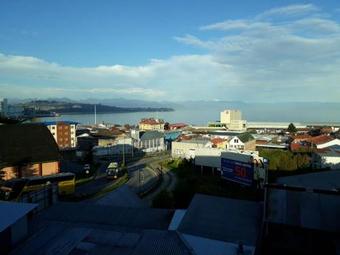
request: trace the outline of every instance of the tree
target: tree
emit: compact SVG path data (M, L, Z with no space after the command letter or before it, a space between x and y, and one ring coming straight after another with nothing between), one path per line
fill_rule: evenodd
M289 133L296 133L297 131L297 129L293 123L290 123L287 130L288 130Z
M165 190L160 191L155 197L152 203L154 208L173 208L174 206L174 200L172 194L168 191L164 189Z

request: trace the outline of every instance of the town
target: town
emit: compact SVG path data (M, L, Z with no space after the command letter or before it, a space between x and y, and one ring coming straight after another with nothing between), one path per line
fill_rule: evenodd
M59 254L109 254L116 252L127 254L207 254L213 251L222 254L334 254L338 251L340 223L337 219L340 206L339 191L340 171L340 126L315 125L303 126L293 123L248 123L238 109L226 109L220 112L220 120L200 126L183 123L170 123L165 120L156 118L144 118L134 125L119 125L112 123L96 123L88 125L71 121L21 122L9 119L4 112L5 107L3 101L0 130L0 169L1 173L0 192L0 211L5 217L0 223L1 254L36 254L37 249L43 254L52 254L59 248ZM170 253L171 248L177 252Z

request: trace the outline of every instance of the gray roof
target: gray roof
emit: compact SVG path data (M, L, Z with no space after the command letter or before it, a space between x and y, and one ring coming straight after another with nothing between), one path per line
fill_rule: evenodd
M269 206L268 211L268 222L291 225L305 228L329 231L339 232L340 228L340 222L339 218L340 212L340 199L339 195L307 192L277 189L271 189L268 193L268 202Z
M172 214L171 210L147 208L129 208L99 205L87 203L58 203L49 209L36 216L31 225L33 227L32 234L29 238L11 253L12 255L21 254L29 255L42 254L78 254L107 255L112 254L133 255L137 254L154 255L158 254L167 255L182 255L191 254L189 249L176 232L167 230Z
M313 173L297 175L285 177L278 178L277 182L281 184L286 184L292 186L297 186L310 188L323 189L329 190L332 189L340 189L340 171L332 170L334 171L325 171Z
M26 215L31 211L37 206L36 204L22 203L0 201L0 210L1 214L0 221L0 232L4 230Z
M141 134L140 140L145 141L143 140L148 140L157 139L164 138L164 134L160 132L156 131L145 131L145 132Z
M259 232L262 212L262 206L260 203L248 201L225 198L196 194L193 199L178 229L181 233L189 234L222 241L237 243L240 241L247 245L255 245L257 238Z
M167 229L172 217L172 212L166 209L144 208L135 208L111 206L86 203L65 203L60 202L47 210L41 215L42 219L49 220L71 222L95 224L103 224L112 226L149 229Z

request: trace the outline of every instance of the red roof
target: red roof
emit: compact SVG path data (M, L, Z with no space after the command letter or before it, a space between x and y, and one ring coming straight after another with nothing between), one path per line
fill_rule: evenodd
M164 121L160 119L149 118L147 119L142 119L140 122L140 124L144 124L155 125L164 124Z
M268 144L268 141L266 140L256 140L256 144L263 145L264 144Z
M170 124L169 127L172 128L182 128L187 126L187 124L183 123L173 123L175 124Z
M295 143L296 142L304 140L307 140L311 138L313 138L308 134L299 134L301 135L297 135L293 137Z
M216 138L211 139L211 142L215 145L225 142L226 140L222 138L218 137Z
M326 135L319 135L321 136L312 137L309 141L314 144L323 144L331 141L335 139L334 138L330 136Z

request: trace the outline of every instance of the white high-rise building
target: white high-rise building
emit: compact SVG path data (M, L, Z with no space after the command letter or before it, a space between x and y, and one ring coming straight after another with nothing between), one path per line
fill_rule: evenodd
M226 109L220 113L220 123L224 125L230 130L241 131L246 130L247 126L246 125L246 120L242 120L242 114L240 110L228 109Z
M8 101L5 97L4 99L0 99L0 116L7 116L8 112Z

